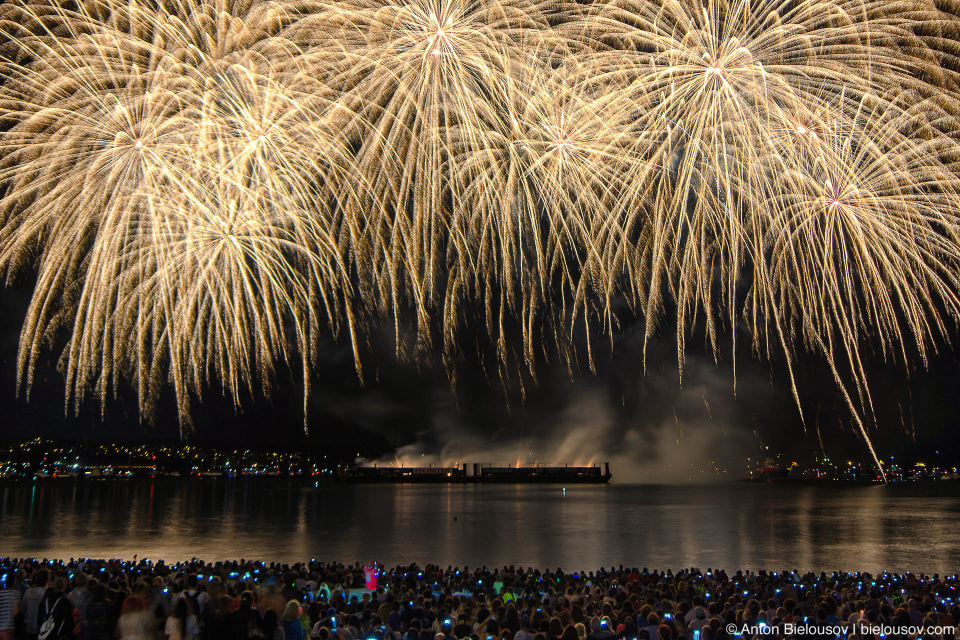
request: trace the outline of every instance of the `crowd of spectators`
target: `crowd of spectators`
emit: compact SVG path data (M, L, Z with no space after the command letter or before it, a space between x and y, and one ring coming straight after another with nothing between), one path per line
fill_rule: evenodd
M957 576L846 572L818 573L707 570L657 571L619 566L584 572L508 567L397 566L389 570L374 563L348 565L315 561L287 564L243 560L211 563L195 560L173 564L145 560L49 560L0 558L0 640L107 640L241 640L251 638L273 640L737 640L759 638L817 638L849 640L951 639L960 614Z

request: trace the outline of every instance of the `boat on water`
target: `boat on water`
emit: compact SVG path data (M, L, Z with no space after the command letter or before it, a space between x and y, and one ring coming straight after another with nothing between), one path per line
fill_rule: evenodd
M755 481L772 482L786 480L790 479L790 469L782 466L773 458L767 458L764 462L762 466L744 476L743 480L748 481Z
M608 462L602 467L598 465L581 466L557 465L508 466L498 466L482 463L463 464L458 466L429 466L425 467L389 466L356 466L343 469L338 473L337 479L343 482L364 483L484 483L518 484L539 483L574 484L605 484L612 478Z

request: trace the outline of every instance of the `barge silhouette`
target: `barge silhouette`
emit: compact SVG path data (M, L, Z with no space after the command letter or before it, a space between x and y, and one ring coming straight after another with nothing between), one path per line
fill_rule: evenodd
M392 466L358 466L343 470L339 474L338 479L343 482L364 483L481 483L525 484L529 483L586 484L605 484L612 478L608 462L602 467L598 465L582 466L557 465L511 466L496 466L478 463L441 467L434 466L420 467Z

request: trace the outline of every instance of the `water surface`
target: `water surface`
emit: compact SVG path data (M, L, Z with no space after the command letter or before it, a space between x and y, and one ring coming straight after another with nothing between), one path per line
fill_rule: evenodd
M104 481L46 480L25 484L0 484L0 555L51 557L147 557L171 561L196 557L211 560L245 557L288 562L313 558L349 562L375 559L386 564L435 562L446 565L515 564L576 570L623 564L656 568L709 567L769 569L955 572L960 564L960 487L952 484L934 491L916 486L882 487L793 486L739 483L698 486L611 485L607 486L465 485L339 485L315 488L292 480L234 479L157 479Z

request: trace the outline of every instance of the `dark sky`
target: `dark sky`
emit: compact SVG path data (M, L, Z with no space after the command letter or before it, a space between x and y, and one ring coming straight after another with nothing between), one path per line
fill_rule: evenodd
M320 446L342 455L376 457L398 448L429 453L468 447L490 454L539 447L544 457L575 448L594 448L599 455L623 455L648 460L708 460L714 452L729 460L760 456L766 450L806 462L822 451L833 457L867 460L868 452L853 428L843 401L823 361L804 357L797 370L805 427L791 395L782 362L766 363L749 358L749 336L741 336L736 394L732 384L730 348L721 349L723 361L717 364L705 353L702 336L691 338L683 388L679 383L670 321L665 321L660 336L649 349L646 374L643 369L639 326L627 324L614 338L614 355L598 349L596 376L582 366L571 374L559 363L539 367L537 384L505 384L485 376L477 359L466 359L459 367L457 389L452 392L443 368L427 363L397 362L390 337L375 334L364 354L365 385L355 377L350 350L339 344L324 345L309 404L309 438L303 434L302 387L295 374L279 376L271 399L248 398L240 415L214 388L193 406L194 440L274 446ZM151 424L141 420L130 392L125 390L101 412L98 404L88 404L75 416L65 416L63 376L55 366L60 352L52 349L39 367L29 404L16 390L16 344L31 290L27 283L0 292L0 438L21 439L38 435L71 440L176 440L180 430L169 393ZM867 364L879 423L869 431L881 456L933 460L938 450L943 461L959 462L960 364L956 351L947 350L930 360L929 367L906 376L902 368L885 365L879 358Z
M374 336L364 354L365 383L362 387L355 377L349 348L331 343L322 347L321 368L316 373L309 405L310 438L303 434L302 387L296 375L280 375L271 399L249 399L238 416L215 389L194 405L194 440L268 447L310 446L348 457L358 454L373 459L392 451L435 453L478 449L477 456L498 456L529 449L534 458L565 455L588 448L598 456L699 465L716 454L728 463L759 455L764 449L805 463L822 451L835 458L868 459L870 455L852 428L841 398L823 363L802 361L797 372L807 429L803 427L781 366L752 360L744 349L737 360L738 386L734 394L728 348L722 350L724 361L716 365L691 338L682 389L677 376L675 346L667 340L654 342L648 350L647 374L642 371L640 326L625 326L616 336L613 354L598 348L596 376L585 370L571 375L560 364L539 367L537 384L502 384L499 379L487 380L476 360L461 363L455 394L442 367L396 360L390 336ZM16 353L19 330L29 296L28 284L0 292L0 407L4 439L22 439L39 435L70 440L175 440L180 434L170 395L151 424L141 420L129 393L107 404L103 418L98 403L84 407L78 416L65 417L63 376L55 368L57 353L51 351L40 367L29 403L16 393ZM870 375L880 424L870 432L881 456L925 460L960 461L957 425L960 365L954 352L948 350L907 379L902 370L873 361Z

